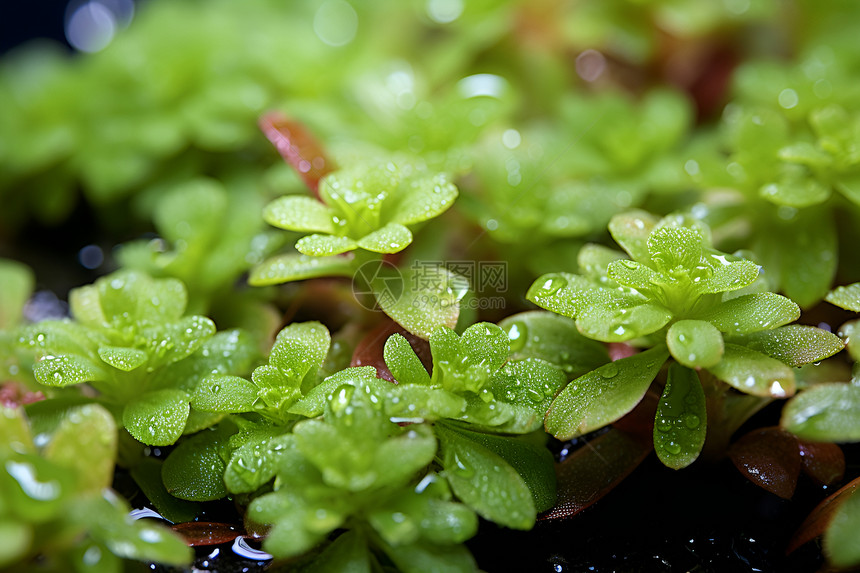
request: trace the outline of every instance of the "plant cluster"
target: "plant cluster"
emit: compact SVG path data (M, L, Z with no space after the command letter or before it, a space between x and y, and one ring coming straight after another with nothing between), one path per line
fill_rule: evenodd
M477 571L482 563L464 545L485 521L514 531L575 514L606 495L650 454L674 470L731 460L743 475L774 494L790 499L801 475L839 491L822 501L786 546L791 551L820 536L825 555L836 568L859 565L860 482L837 444L860 441L860 260L853 246L860 238L860 95L852 80L860 66L855 2L794 0L784 22L774 2L583 1L579 2L314 2L153 0L102 53L73 56L34 46L5 56L0 67L0 196L3 200L0 271L0 528L9 542L0 549L0 567L16 570L120 571L134 561L174 567L193 562L187 545L204 546L227 528L226 539L259 544L279 571ZM79 212L85 212L112 250L89 282L66 278L26 250L29 237L54 224L75 243ZM47 286L68 294L68 316L42 320L33 290ZM551 452L561 443L589 443L560 462ZM209 523L205 515L229 506L233 525ZM164 523L134 520L130 507L156 512ZM762 410L779 413L779 427L762 427Z

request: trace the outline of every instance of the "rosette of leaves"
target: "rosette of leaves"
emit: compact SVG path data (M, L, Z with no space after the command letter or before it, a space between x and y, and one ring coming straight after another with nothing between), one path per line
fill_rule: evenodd
M191 405L195 410L219 415L232 414L249 414L245 416L231 416L229 424L215 431L198 434L179 444L166 460L162 472L166 487L171 494L182 499L201 501L221 498L228 494L253 493L274 477L278 462L288 440L288 435L296 421L304 419L303 410L293 411L292 406L319 383L319 370L330 348L331 338L327 329L318 322L290 324L278 333L267 363L256 367L249 379L223 373L210 374L196 388L191 398Z
M467 287L458 283L456 275L438 266L433 281L420 281L415 269L401 271L382 263L382 255L400 252L412 242L414 236L409 228L439 215L452 205L458 194L457 189L444 174L422 172L410 165L399 166L389 162L336 171L321 179L319 186L320 200L305 196L288 195L275 200L264 209L264 219L274 226L294 231L312 233L299 239L295 246L301 254L289 254L272 257L252 270L249 283L260 286L326 276L353 277L362 291L372 293L382 310L409 331L426 338L438 324L454 327L458 314L458 302L465 294Z
M727 223L741 218L749 221L749 235L741 238L758 256L769 272L766 277L772 289L781 291L805 308L819 302L830 288L839 264L837 215L844 213L852 217L860 200L860 157L855 148L860 126L860 113L855 104L859 95L848 73L812 52L799 67L792 67L756 62L741 68L737 75L738 98L726 108L722 121L723 135L719 158L703 156L692 168L693 177L708 187L737 189L741 194L727 205L715 205L714 224L721 218Z
M555 480L551 457L543 446L542 419L554 396L568 379L560 367L538 356L528 356L510 361L511 345L508 333L492 323L479 323L469 327L460 335L442 326L431 335L432 375L428 373L405 338L395 333L387 340L384 349L385 361L398 384L385 392L385 410L397 422L431 423L440 444L439 463L455 494L484 517L510 527L528 529L534 524L536 513L552 506L555 500Z
M583 275L560 273L544 275L534 283L526 296L537 305L574 319L582 335L605 342L633 342L651 347L644 352L606 364L572 381L554 400L545 419L546 430L563 439L581 435L617 420L638 404L668 358L674 359L655 417L654 442L659 457L668 467L681 468L694 462L704 444L707 420L706 397L699 378L702 370L743 393L766 398L784 398L795 393L795 377L792 367L818 361L839 351L844 346L837 336L817 328L790 324L801 314L797 305L787 298L770 292L756 292L759 267L750 261L711 249L706 240L708 229L699 223L686 226L683 218L669 217L661 220L641 211L614 217L609 226L610 234L631 258L601 246L587 247L581 252L579 262Z
M620 92L601 93L600 97L572 94L559 102L560 120L550 127L537 122L520 131L492 132L476 151L475 169L481 205L468 204L466 208L474 212L484 226L490 218L494 223L489 234L498 241L532 247L553 239L586 237L602 231L613 215L640 204L650 191L680 190L685 179L677 157L691 127L693 114L690 103L679 93L668 90L653 90L636 102Z
M171 531L158 525L129 519L129 505L109 488L113 480L117 443L115 421L107 410L95 403L60 409L58 414L48 415L53 406L46 402L34 404L30 423L21 409L0 407L0 503L0 530L5 541L0 548L0 566L5 571L27 571L36 569L119 572L125 570L123 560L154 561L167 565L187 565L191 560L191 550ZM37 434L39 438L37 447L32 437Z
M282 244L281 237L264 229L258 214L263 206L260 194L240 181L233 181L229 194L222 184L212 179L198 178L176 186L161 194L155 204L153 217L160 239L134 242L122 246L118 258L123 267L141 270L154 277L172 277L181 280L188 290L188 312L196 314L218 313L218 319L223 315L229 323L253 326L266 322L265 309L259 297L247 292L238 293L232 288L240 276Z
M343 380L326 398L322 418L297 423L279 459L275 491L255 499L248 508L247 520L255 529L271 523L263 548L277 557L292 558L321 547L310 566L317 569L342 570L347 564L368 571L380 566L380 560L393 563L399 570L409 572L436 570L474 571L475 565L467 549L460 544L477 532L477 518L471 509L451 499L451 493L445 481L425 471L437 454L437 443L430 428L423 425L400 426L389 419L381 402L368 385ZM337 529L346 529L332 542L328 542Z
M110 408L132 436L148 445L172 445L185 430L194 431L212 424L217 418L193 413L189 405L192 393L202 378L214 372L239 373L247 371L257 356L253 339L242 331L236 330L217 333L213 322L204 316L183 316L187 298L185 286L177 279L154 279L137 271L120 271L97 280L94 284L73 289L70 294L70 308L74 320L45 321L22 328L18 343L42 356L33 367L37 382L58 389L86 383L98 392L95 400Z

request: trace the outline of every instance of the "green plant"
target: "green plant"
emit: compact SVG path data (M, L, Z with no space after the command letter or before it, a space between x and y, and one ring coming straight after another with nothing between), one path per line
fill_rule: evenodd
M660 220L642 211L614 217L609 226L613 238L631 257L597 246L581 250L579 264L585 275L551 274L540 277L529 290L528 297L540 306L576 319L577 328L586 336L607 342L642 341L649 349L636 355L607 364L573 381L555 399L546 416L546 430L563 439L581 435L612 422L629 412L642 398L668 357L674 358L656 414L654 436L655 448L663 464L676 468L685 467L695 460L705 443L707 418L706 397L697 371L702 370L735 389L754 396L783 398L795 392L795 376L790 367L818 361L840 351L843 345L836 336L816 328L787 324L797 319L801 311L793 302L777 294L755 291L759 270L753 262L710 249L706 240L707 227L675 217Z
M180 565L190 561L190 551L179 537L164 527L130 519L126 502L109 487L113 479L117 444L115 423L110 413L96 403L68 408L59 415L36 411L28 418L22 410L0 406L0 426L4 440L0 445L0 482L3 494L0 510L0 527L6 541L0 551L0 564L6 571L27 570L29 561L40 554L50 559L43 567L81 571L122 571L124 559ZM34 437L38 438L40 446L34 445Z
M120 570L125 558L168 566L218 567L214 549L196 560L169 531L127 518L128 508L153 508L193 545L245 532L257 536L278 570L457 571L546 568L546 556L530 555L565 527L552 522L597 505L570 523L579 533L550 548L554 566L604 569L592 551L604 540L614 555L645 499L660 499L646 472L668 489L732 467L776 496L824 497L810 482L839 490L817 508L791 541L780 537L798 511L796 502L752 504L790 513L784 529L765 524L770 550L743 556L737 524L715 525L697 497L743 499L748 492L718 482L673 497L691 502L674 516L669 502L651 513L666 549L683 534L677 569L720 568L689 541L705 521L710 539L727 539L747 569L786 570L782 553L822 535L824 556L840 568L857 564L856 453L837 444L858 440L858 322L842 311L858 312L858 90L860 5L852 0L765 2L728 1L707 6L682 0L516 1L308 2L152 0L103 52L68 57L61 49L23 48L0 60L0 254L22 261L0 261L0 528L13 542L0 550L0 566L20 570ZM639 498L608 518L614 500L604 498L621 480ZM652 450L670 468L702 467L678 473L639 466ZM100 249L105 259L94 270L85 259L82 247ZM499 551L496 534L529 551ZM533 537L524 537L539 519L548 522Z
M448 209L457 197L457 189L444 174L423 173L411 164L398 165L391 161L330 173L319 182L320 201L304 196L287 196L275 200L264 208L264 217L270 224L289 230L315 233L301 238L295 245L301 254L280 255L263 262L254 269L249 280L251 284L260 286L325 276L351 277L359 283L358 290L371 293L382 310L410 331L426 337L438 325L455 326L459 312L458 302L469 288L443 267L434 269L435 280L418 282L413 268L401 271L384 264L381 255L400 252L412 242L413 236L407 225L416 225L434 217Z
M40 355L33 369L34 378L46 386L60 388L86 383L98 392L97 400L114 412L124 428L140 441L149 445L172 445L183 433L196 431L214 423L218 418L191 412L190 394L203 377L213 372L243 372L257 356L250 336L237 330L218 333L211 319L200 316L183 316L186 303L186 289L177 279L152 279L147 275L131 271L122 271L97 280L95 284L78 288L71 293L71 310L75 320L47 321L23 327L18 343Z

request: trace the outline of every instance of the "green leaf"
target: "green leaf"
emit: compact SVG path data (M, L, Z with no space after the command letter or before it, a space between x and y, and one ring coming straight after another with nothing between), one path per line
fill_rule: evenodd
M189 402L189 396L181 390L169 389L163 389L144 393L138 397L128 402L123 410L122 419L123 425L134 438L148 445L159 446L173 445L182 434L190 411Z
M123 560L112 553L109 548L100 542L96 542L91 539L85 539L70 552L67 558L71 561L75 573L122 573L123 569Z
M778 398L784 398L793 394L795 390L795 381L794 374L791 368L778 360L756 351L745 347L727 343L725 347L725 352L722 360L714 366L707 368L713 375L739 390L750 395Z
M576 324L581 333L587 337L605 342L623 342L658 331L672 320L672 313L661 305L633 300L619 300L603 301L592 304L584 303L584 307L576 317Z
M104 489L101 497L84 501L76 510L81 515L85 515L87 522L91 524L89 533L92 538L108 547L112 553L122 558L146 561L154 561L168 565L186 565L191 562L193 552L176 533L160 525L144 521L133 521L127 518L129 507L112 490Z
M441 325L453 329L459 316L459 304L468 291L468 283L461 277L441 267L433 267L429 277L427 268L422 267L408 269L399 274L384 267L374 278L370 286L382 311L410 333L425 339Z
M290 379L300 383L307 373L320 367L325 359L331 344L331 337L327 328L317 321L290 324L279 332L277 336L269 358L270 363L275 366Z
M316 571L335 571L345 573L372 573L370 557L366 540L358 531L350 530L340 535L318 555L306 569L302 569L302 572L312 573Z
M829 562L841 569L856 566L860 561L860 544L857 539L857 533L860 529L860 494L855 490L836 510L828 527L823 536L823 546Z
M800 325L788 325L779 328L754 333L737 338L744 346L763 353L791 366L799 366L820 361L833 355L843 349L845 345L839 337L827 331L815 327Z
M281 451L292 446L292 435L282 435L282 428L272 428L253 433L248 441L234 450L226 467L223 480L228 490L233 493L252 493L272 479L275 475L277 464L277 459Z
M375 366L364 366L362 367L351 367L340 371L327 378L289 408L288 412L311 418L321 415L324 411L326 400L332 392L345 383L351 384L357 387L366 386L370 388L374 394L383 395L390 386L389 382L377 378Z
M465 414L467 407L467 402L463 397L442 388L408 383L400 383L391 386L385 393L385 411L392 421L407 421L420 422L426 420L435 420L441 418L459 418Z
M722 357L724 349L724 343L722 335L718 329L709 322L698 320L682 320L673 324L668 331L666 339L669 350L675 360L688 367L692 368L713 366L719 362Z
M437 573L475 573L478 569L473 557L465 545L439 545L423 542L419 542L400 546L383 545L383 550L400 571L407 573L424 573L430 571Z
M98 348L98 354L102 361L113 367L126 372L131 371L145 364L148 358L147 353L139 349L113 346L103 346Z
M564 388L554 400L545 418L546 431L561 439L568 439L585 434L615 421L633 409L647 391L669 354L664 347L656 347L641 353L606 364L574 380Z
M354 240L348 237L341 237L330 235L315 234L303 237L296 242L295 247L299 252L305 255L318 257L338 255L350 251L355 250L358 246Z
M674 469L680 469L688 466L697 458L703 447L706 435L706 420L707 414L705 396L698 377L695 371L677 364L671 364L669 370L668 379L659 402L656 414L653 434L655 451L663 464Z
M73 355L62 355L60 356L48 356L37 362L34 368L34 375L40 383L50 386L62 387L87 382L107 380L107 373L101 368L83 356Z
M335 230L332 210L320 202L312 198L303 196L285 196L274 200L264 207L263 218L268 224L284 229L301 232L333 234Z
M722 332L730 334L741 334L777 328L795 320L800 317L800 309L795 303L785 297L769 292L744 295L722 302L717 306L696 316L697 319L709 322Z
M783 161L818 167L827 166L832 163L833 158L829 153L825 152L811 143L802 141L785 146L778 151L778 157Z
M0 535L5 541L2 547L0 547L0 567L5 567L16 564L20 559L25 558L31 550L31 546L33 539L33 529L29 523L17 523L9 519L0 519Z
M535 524L536 512L532 494L522 477L502 457L459 432L455 431L444 424L436 424L436 431L440 441L441 455L445 469L444 473L456 495L483 517L505 526L517 529L529 529Z
M501 457L517 471L531 491L536 511L540 512L548 510L556 503L556 477L553 458L548 449L542 443L535 443L532 436L522 436L512 437L496 435L473 431L461 426L446 425L446 428L451 429L476 442ZM542 439L546 436L541 432Z
M22 454L26 453L31 454L35 454L35 447L32 441L30 427L26 420L23 408L14 408L4 405L0 405L0 435L4 436L3 441L0 441L0 459L14 452Z
M584 277L568 273L550 273L541 276L531 285L526 295L528 300L549 311L572 318L578 314L577 298L583 296L582 293L591 290L601 290Z
M853 173L844 173L839 175L835 182L835 187L848 199L855 204L860 205L860 173L855 172Z
M154 215L154 219L160 234L167 240L175 243L181 241L187 244L196 242L207 243L222 230L214 223L222 220L227 209L227 193L221 184L215 180L199 177L181 184L167 192L157 203Z
M635 261L624 259L612 261L607 268L607 276L618 283L627 286L640 290L647 290L652 288L654 279L657 277L657 273L649 267Z
M495 374L486 388L498 400L503 400L509 404L513 413L512 417L500 426L494 427L492 431L520 434L540 429L544 417L556 394L567 383L567 378L558 367L540 359L529 358L510 362Z
M639 210L617 215L610 220L608 227L613 239L629 254L631 258L641 262L650 262L650 253L647 246L648 238L658 221L657 217L649 213Z
M557 365L570 377L576 377L607 363L609 359L605 345L582 336L577 329L575 321L553 313L542 311L529 311L510 316L499 322L499 326L507 331L511 349L510 360L519 360L530 358L540 359Z
M206 378L197 386L191 398L190 404L194 409L204 412L240 413L252 411L254 403L257 398L258 388L254 383L238 376L214 375Z
M15 453L7 457L0 469L0 489L3 493L4 515L11 515L19 520L35 524L42 523L55 519L68 509L68 503L76 493L77 477L61 467L37 455Z
M756 238L756 242L752 247L763 265L771 284L777 285L784 294L805 308L820 301L831 287L838 261L838 247L837 226L831 209L825 205L810 207L796 211L787 222L777 218L766 221Z
M831 193L831 188L812 177L799 174L794 176L787 176L778 182L771 182L759 188L759 195L763 198L778 205L783 205L796 208L802 208L821 203L827 200Z
M122 270L97 280L95 285L98 289L100 306L107 321L115 326L132 325L138 321L148 319L154 322L165 322L177 320L184 313L187 303L187 290L182 282L174 278L154 279L141 272Z
M224 497L228 493L223 480L226 464L218 453L234 429L228 425L222 424L211 430L205 430L192 436L178 445L165 460L162 469L162 479L168 492L178 498L191 501L209 501Z
M860 283L854 283L846 286L839 286L826 295L825 300L841 308L855 312L860 312Z
M248 281L251 286L265 286L279 284L292 281L331 276L344 277L352 277L353 271L350 258L341 256L323 257L313 257L304 255L286 254L270 258L252 269Z
M834 442L853 442L860 441L860 387L841 383L829 383L814 386L802 392L790 400L783 408L781 422L782 427L804 440Z
M449 181L448 175L442 174L436 174L430 177L426 176L409 180L406 188L393 208L390 217L391 221L404 225L412 225L435 217L447 210L454 202L458 195L457 187Z
M158 512L166 519L174 523L193 521L201 513L202 509L199 504L175 497L167 492L162 479L162 472L163 462L153 457L144 457L129 469L129 473L143 493L153 504Z
M609 265L615 261L624 258L624 254L616 250L601 245L589 243L583 246L579 252L577 257L577 261L580 271L588 278L596 282L606 277Z
M397 382L422 385L430 385L430 376L426 369L405 337L395 332L386 340L383 353L385 362Z
M19 327L18 344L37 353L44 355L75 354L88 356L92 355L97 347L91 339L89 329L76 322L67 319L58 321L50 320L43 321L36 324Z
M112 484L114 476L114 466L117 450L117 428L113 416L104 408L96 404L88 404L68 410L43 451L44 457L72 472L77 478L80 492L96 493Z
M216 333L215 323L210 319L202 316L191 316L183 318L176 322L169 323L160 327L153 327L151 331L146 328L141 332L147 339L150 362L149 366L153 368L176 362L192 354L197 350L210 338Z
M398 223L389 223L383 227L374 231L358 240L357 244L359 248L378 253L396 253L403 250L412 242L413 238L411 231L406 227Z
M698 292L703 294L729 292L741 289L753 283L758 277L760 271L758 265L751 261L744 260L728 262L724 256L713 257L717 263L713 268L713 275L698 284Z
M686 227L659 227L650 234L647 240L647 246L650 257L658 270L664 273L669 273L676 268L687 269L693 269L701 264L703 238L697 230Z
M33 291L35 280L32 270L27 266L19 262L7 259L0 259L0 330L8 330L20 322L24 306Z

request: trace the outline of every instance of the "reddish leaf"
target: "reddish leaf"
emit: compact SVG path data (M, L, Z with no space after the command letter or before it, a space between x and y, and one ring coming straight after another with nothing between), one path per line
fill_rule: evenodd
M825 499L815 507L800 526L790 541L786 550L787 555L806 543L823 534L828 527L836 511L843 502L847 500L852 493L860 487L860 478L857 478Z
M744 436L729 448L728 454L733 463L745 477L760 487L785 499L790 499L795 491L801 467L801 459L797 438L779 427L770 427L753 431Z
M556 465L557 483L557 502L555 507L538 517L541 521L572 517L603 497L616 486L640 464L651 450L623 431L614 428L588 443L562 462Z
M320 179L334 169L334 165L326 157L322 147L307 128L297 121L291 120L279 112L269 112L260 118L259 125L266 137L276 148L285 161L295 169L308 187L319 198L317 190Z
M432 359L428 342L408 332L398 324L386 317L378 326L373 329L359 342L354 351L350 366L373 366L377 371L377 377L396 383L384 360L384 346L386 341L392 334L397 333L405 337L429 373L432 371Z
M614 424L611 430L589 442L556 466L557 482L557 502L555 507L539 516L539 520L552 520L572 517L599 500L626 478L645 458L653 448L652 438L654 414L656 410L657 396L649 392L638 406L626 416Z
M31 392L17 383L13 382L0 383L0 405L12 408L19 406L25 405L45 399L41 391Z
M623 343L607 343L607 349L610 359L614 361L634 355L637 351L634 347L627 343L621 342Z
M819 484L830 486L842 480L846 467L845 457L841 448L836 444L830 443L806 442L798 440L799 450L802 463L802 470Z
M243 534L239 526L224 523L212 522L186 522L172 525L172 529L184 537L186 543L191 547L216 545L232 541Z

